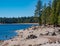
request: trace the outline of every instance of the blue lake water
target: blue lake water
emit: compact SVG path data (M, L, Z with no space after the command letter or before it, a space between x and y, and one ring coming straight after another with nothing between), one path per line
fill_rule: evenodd
M11 38L12 38L18 34L15 32L16 30L25 29L30 27L35 24L0 24L0 40L7 40Z

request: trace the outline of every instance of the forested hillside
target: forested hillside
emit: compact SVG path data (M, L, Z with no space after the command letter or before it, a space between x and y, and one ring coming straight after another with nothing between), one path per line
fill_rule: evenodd
M0 23L37 23L39 21L34 18L36 17L24 17L12 18L5 18L7 17L1 18L0 16Z

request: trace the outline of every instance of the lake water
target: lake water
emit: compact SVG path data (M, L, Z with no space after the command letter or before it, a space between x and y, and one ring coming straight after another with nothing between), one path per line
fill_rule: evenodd
M16 30L25 29L30 27L35 24L0 24L0 40L7 40L11 38L12 38L18 34L15 32Z

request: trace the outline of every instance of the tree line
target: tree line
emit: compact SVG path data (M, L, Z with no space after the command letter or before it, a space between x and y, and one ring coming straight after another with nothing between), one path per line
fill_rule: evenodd
M38 0L35 11L34 15L36 16L34 17L39 17L35 19L38 19L39 25L45 25L43 26L48 25L54 25L55 26L60 25L60 0L50 0L47 6L46 2L43 6L42 4L42 1L40 0Z
M35 17L22 17L14 18L16 17L10 18L3 17L5 18L0 17L0 23L4 24L5 23L37 23L37 20L35 20Z
M43 6L42 4L42 1L40 0L38 0L35 11L34 16L35 17L22 17L14 18L16 17L10 18L5 18L7 17L1 18L0 16L0 23L39 23L39 25L45 25L43 26L48 25L54 25L55 26L60 25L60 0L51 0L48 2L48 6L45 2Z

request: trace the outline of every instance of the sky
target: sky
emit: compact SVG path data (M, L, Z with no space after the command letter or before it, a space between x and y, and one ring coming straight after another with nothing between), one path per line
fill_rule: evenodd
M34 16L34 11L36 7L35 7L37 3L38 0L0 0L0 17L29 17L27 16L31 17L29 16ZM42 0L43 5L45 3L47 3L51 0Z

